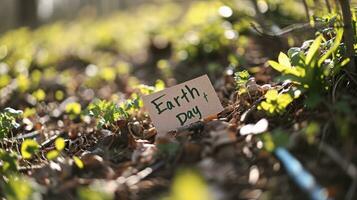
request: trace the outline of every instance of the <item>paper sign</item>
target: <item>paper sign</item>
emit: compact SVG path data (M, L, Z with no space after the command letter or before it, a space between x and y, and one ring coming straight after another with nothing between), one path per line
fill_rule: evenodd
M143 97L144 106L148 111L153 123L159 134L163 134L182 126L188 125L201 119L209 115L221 112L223 108L211 83L207 75L202 76L191 80L149 95Z

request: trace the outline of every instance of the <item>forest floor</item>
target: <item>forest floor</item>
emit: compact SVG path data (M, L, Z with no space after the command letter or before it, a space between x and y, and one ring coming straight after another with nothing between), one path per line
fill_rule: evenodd
M167 28L159 19L171 12L163 10L151 23L160 25L158 33L146 32L144 40L139 32L131 46L146 40L140 52L124 42L133 38L112 38L107 35L124 34L113 31L124 24L114 25L109 22L99 22L90 29L80 45L75 41L79 36L63 41L57 41L61 34L71 35L92 23L85 21L81 25L55 24L34 31L18 30L3 36L1 40L4 44L15 43L14 47L25 46L24 51L31 51L30 55L13 50L10 46L3 57L0 43L0 61L17 67L7 73L12 79L0 89L0 108L10 107L24 111L17 121L21 126L11 129L11 134L3 138L1 146L5 151L14 153L16 162L16 178L6 177L4 167L2 172L0 196L19 198L20 193L33 197L39 195L46 199L194 199L255 199L307 199L321 186L326 195L333 199L353 198L357 179L355 136L341 138L335 130L340 127L334 123L344 121L323 105L310 110L304 105L305 96L297 97L280 115L270 115L257 107L266 99L267 88L281 92L294 87L292 82L276 80L278 73L269 66L267 60L276 60L280 51L286 52L291 45L287 37L273 37L259 34L240 20L239 39L233 41L220 38L236 29L227 26L228 21L233 24L235 19L216 19L219 25L200 25L198 36L189 31L195 24L188 28L180 25L191 44L182 42L170 33L160 33L161 29ZM172 132L165 138L156 138L156 131L144 107L137 105L136 98L154 91L189 80L203 74L208 74L224 109L221 113L207 117L203 120ZM299 186L298 179L287 170L287 166L275 150L279 147L287 150L302 164L298 176L304 176L303 169L311 174L315 180L308 179L311 190L303 191ZM236 72L246 69L253 78L243 84L248 93L239 93ZM303 40L314 39L314 30L307 30L306 37L294 32L295 46L303 46ZM344 88L352 88L345 80L335 87L335 95L342 97ZM24 147L25 141L37 141L33 153ZM352 113L347 130L351 132L357 119ZM223 32L216 31L222 22L226 22ZM207 8L198 3L195 13ZM114 105L132 106L124 111ZM348 108L355 111L357 104L352 102ZM0 166L4 166L5 160L2 152ZM24 151L33 154L25 159ZM96 99L107 99L101 105ZM147 25L135 24L145 30ZM195 43L196 37L200 37L201 43ZM357 94L353 88L349 95ZM40 39L26 43L35 37ZM100 27L102 31L96 32L96 27ZM330 101L330 97L326 95L326 101ZM71 43L79 48L72 48ZM0 72L2 78L5 73Z

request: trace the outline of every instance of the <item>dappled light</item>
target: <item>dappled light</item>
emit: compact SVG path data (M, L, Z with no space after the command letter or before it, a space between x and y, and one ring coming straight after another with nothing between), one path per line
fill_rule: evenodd
M357 109L357 5L356 1L308 0L213 0L209 1L173 0L112 0L92 1L70 0L15 0L0 2L0 115L0 199L9 200L54 199L108 200L115 199L212 200L241 199L311 199L315 200L334 199L356 199L357 173L356 141Z

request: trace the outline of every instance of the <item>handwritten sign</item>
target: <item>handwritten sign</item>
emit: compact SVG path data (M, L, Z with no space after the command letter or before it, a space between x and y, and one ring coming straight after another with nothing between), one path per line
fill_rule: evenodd
M182 126L188 125L201 119L209 115L221 112L223 108L211 83L207 75L202 76L191 80L149 95L143 97L144 104L149 113L154 125L158 131L159 134L163 134Z

